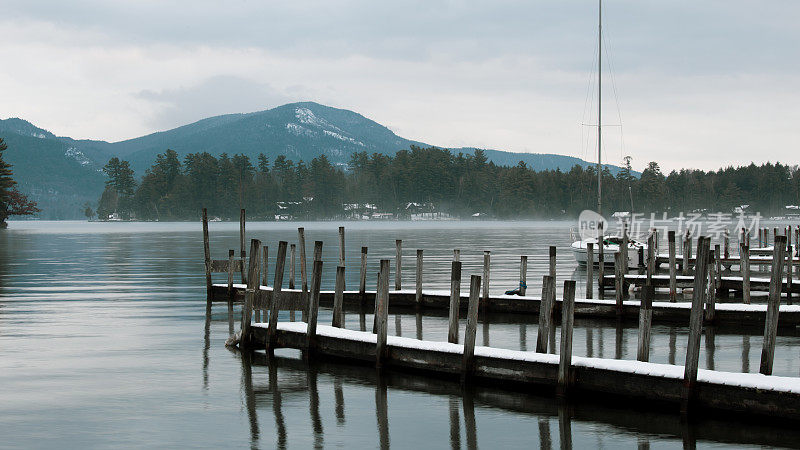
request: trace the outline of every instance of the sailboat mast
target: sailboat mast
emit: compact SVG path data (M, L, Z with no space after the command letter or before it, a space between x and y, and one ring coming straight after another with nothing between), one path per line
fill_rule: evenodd
M601 106L602 94L601 85L602 87L602 0L598 0L599 3L598 8L598 109L597 146L598 156L597 165L598 187L598 214L602 215L602 166L601 159L602 155L601 150L602 140L601 114L602 110Z

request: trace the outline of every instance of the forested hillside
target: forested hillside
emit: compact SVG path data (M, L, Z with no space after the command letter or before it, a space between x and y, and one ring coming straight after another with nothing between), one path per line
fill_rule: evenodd
M499 166L489 161L483 151L477 150L473 154L455 153L444 149L412 147L392 155L353 153L346 170L321 155L309 161L292 161L281 155L273 161L262 154L253 162L245 155L222 155L218 158L208 153L191 153L181 160L176 152L169 150L160 154L136 187L132 172L125 161L117 161L114 167L105 167L109 177L99 210L103 216L113 212L146 220L170 220L195 219L204 206L213 217L237 218L239 208L247 208L249 218L272 220L276 214L302 219L326 219L347 217L355 207L370 212L387 212L398 218L407 216L409 202L457 217L469 217L476 213L497 218L574 218L583 210L596 208L597 188L596 170L577 165L568 171L554 170L534 171L523 162L511 167ZM656 162L651 162L640 177L633 176L629 168L623 168L615 177L606 169L603 178L604 211L629 210L632 202L636 212L688 212L698 209L729 212L736 206L749 203L752 209L766 214L782 211L785 205L800 203L800 173L797 168L779 164L753 165L707 172L687 169L664 175Z

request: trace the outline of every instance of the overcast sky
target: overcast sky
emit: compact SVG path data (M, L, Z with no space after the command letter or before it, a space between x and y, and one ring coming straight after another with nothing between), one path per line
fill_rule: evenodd
M474 146L521 152L560 153L594 160L596 110L597 2L589 0L528 1L282 1L244 0L214 1L4 0L0 23L0 118L21 117L62 136L117 141L175 127L212 115L268 109L289 102L310 100L355 111L389 127L401 136L441 146ZM687 1L611 0L604 3L604 35L613 71L613 86L607 65L603 93L605 162L619 164L623 155L631 155L636 169L655 159L666 171L682 167L711 169L731 164L770 161L798 164L800 136L800 4L797 0L745 1Z

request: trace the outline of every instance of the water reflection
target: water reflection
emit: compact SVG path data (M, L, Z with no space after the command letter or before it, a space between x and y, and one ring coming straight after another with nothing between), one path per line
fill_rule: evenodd
M309 444L317 448L326 446L381 447L421 445L434 447L447 441L451 448L501 447L505 444L538 441L540 449L552 449L554 444L551 427L555 424L559 448L565 449L601 446L650 448L652 443L674 447L695 448L699 440L714 440L717 444L794 446L800 438L799 430L776 430L754 422L748 424L704 418L689 423L673 413L634 410L601 403L560 400L550 397L480 386L462 386L458 382L389 371L378 372L369 368L283 356L268 357L260 352L243 354L233 351L241 358L243 391L252 446L285 448L289 445L286 424L288 412L292 422L303 422L296 405L307 395L310 430L297 429L297 445L304 446L303 434L311 436ZM366 390L370 391L374 399L374 411L360 409L356 423L345 420L345 391L356 398L362 397ZM275 427L259 427L259 415L273 415ZM374 431L371 435L363 419L374 413ZM331 410L323 407L325 397L333 399ZM267 389L258 387L265 371ZM396 413L391 414L388 402L391 395ZM284 403L286 395L292 398L291 405ZM326 427L324 422L337 423L333 428ZM404 411L413 411L412 418Z

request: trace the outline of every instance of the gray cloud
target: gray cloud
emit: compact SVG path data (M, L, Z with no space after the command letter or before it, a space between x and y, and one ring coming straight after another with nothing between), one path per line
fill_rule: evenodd
M267 109L289 102L292 98L265 83L255 81L236 76L214 76L196 85L158 91L144 90L136 94L136 97L153 103L158 111L147 123L157 129L169 129L212 116L224 114L249 112ZM302 93L302 86L293 91Z

